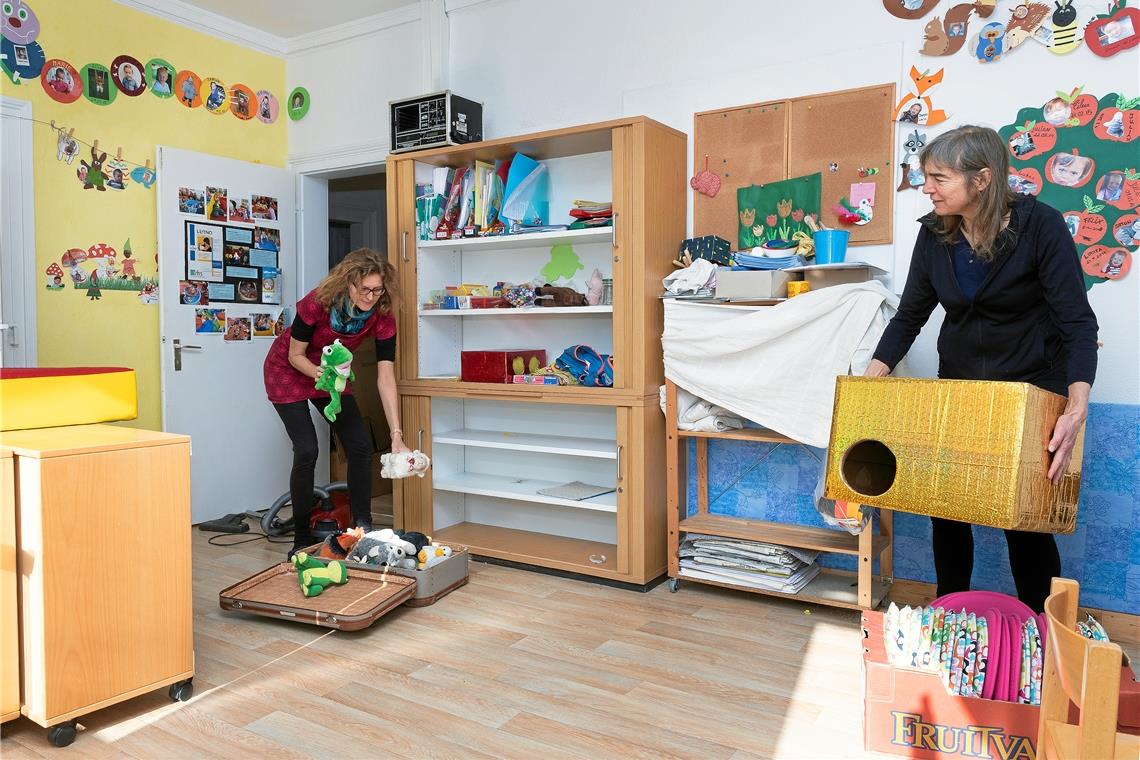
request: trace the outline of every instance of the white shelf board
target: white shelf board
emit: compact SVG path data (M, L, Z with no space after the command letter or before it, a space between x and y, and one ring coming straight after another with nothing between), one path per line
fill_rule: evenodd
M616 460L616 442L612 440L565 436L526 434L510 432L468 429L462 429L433 434L432 444L452 444L464 446L549 453L571 456Z
M445 309L419 310L419 317L509 317L567 315L587 316L613 313L613 305L597 305L599 306L569 307L500 308L482 309Z
M611 492L580 501L546 496L537 493L538 489L561 485L559 482L539 480L521 479L504 476L465 472L461 472L440 476L433 475L433 484L435 489L459 493L487 496L598 511L616 513L616 490Z
M564 243L588 244L593 243L612 243L613 227L530 233L444 240L416 241L417 250L503 250L519 248L532 248Z

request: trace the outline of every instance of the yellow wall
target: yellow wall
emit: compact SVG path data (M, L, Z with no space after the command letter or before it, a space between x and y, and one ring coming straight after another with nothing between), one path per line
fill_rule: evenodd
M213 75L227 85L243 83L255 90L267 89L285 101L285 64L282 59L243 48L105 0L29 0L42 25L38 40L48 58L62 58L78 69L94 61L106 66L123 53L143 62L159 56L179 69L190 69L203 78ZM68 105L50 100L37 80L14 86L5 76L0 92L7 97L31 101L35 120L75 127L75 137L88 144L96 139L111 159L120 146L124 160L140 163L155 159L155 146L160 144L283 167L287 153L287 131L284 112L273 125L184 107L175 98L161 99L148 92L132 98L120 92L110 105L98 106L82 98ZM137 370L139 415L130 425L153 429L161 428L160 390L159 307L142 304L134 291L103 290L101 301L89 301L84 290L47 291L43 276L37 277L38 358L40 366L127 366ZM84 189L75 174L79 158L70 167L56 159L56 134L47 126L33 124L37 272L41 273L68 248L85 248L102 241L119 250L130 237L138 275L154 277L157 232L156 191L132 182L125 191ZM90 148L80 144L80 158L90 161Z

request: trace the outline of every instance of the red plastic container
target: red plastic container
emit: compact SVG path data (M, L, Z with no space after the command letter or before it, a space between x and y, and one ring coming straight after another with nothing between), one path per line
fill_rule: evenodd
M468 382L503 383L512 384L514 374L524 374L532 372L536 367L546 366L546 351L541 349L502 349L498 350L463 351L461 355L461 381ZM516 359L522 360L522 368L516 367Z

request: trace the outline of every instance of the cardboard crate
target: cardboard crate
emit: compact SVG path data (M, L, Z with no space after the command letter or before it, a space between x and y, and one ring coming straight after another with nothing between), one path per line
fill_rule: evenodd
M1069 466L1058 487L1046 479L1050 458L1047 447L1055 423L1067 403L1064 398L1025 383L889 378L841 377L837 380L826 476L825 497L1001 528L1065 534L1074 531L1081 475L1084 429L1080 431Z
M864 749L907 757L940 760L951 758L1019 758L1031 760L1037 756L1039 706L950 695L936 673L892 666L888 661L884 643L883 612L867 611L862 614L864 694ZM1135 724L1140 713L1140 688L1130 667L1122 663L1120 678L1121 688L1118 709L1118 731L1136 734L1139 730ZM1070 704L1071 720L1075 721L1080 713Z
M755 298L765 299L770 298L787 298L787 282L801 279L800 275L778 270L732 270L721 267L717 269L716 298L742 299Z

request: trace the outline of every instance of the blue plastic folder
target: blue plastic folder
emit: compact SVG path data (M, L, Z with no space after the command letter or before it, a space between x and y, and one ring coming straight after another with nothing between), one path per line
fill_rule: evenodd
M501 216L506 219L526 225L537 225L549 221L549 183L547 170L544 164L520 153L516 153L510 166L504 191L504 198Z

